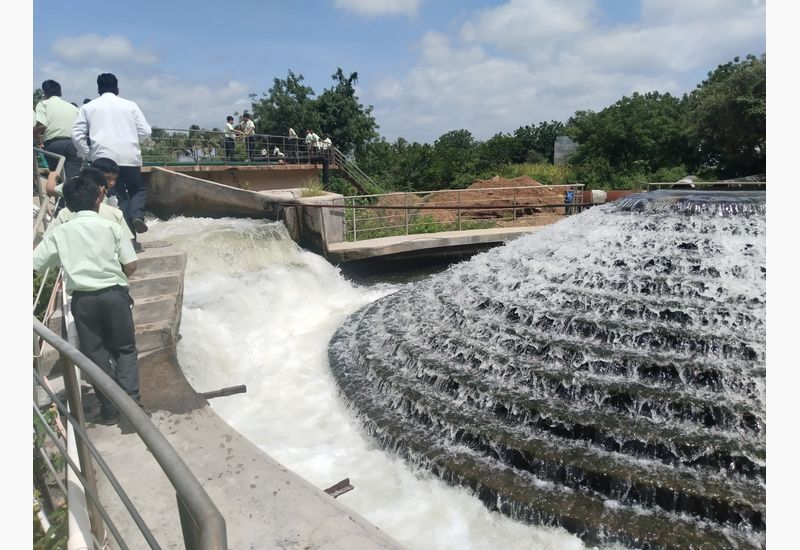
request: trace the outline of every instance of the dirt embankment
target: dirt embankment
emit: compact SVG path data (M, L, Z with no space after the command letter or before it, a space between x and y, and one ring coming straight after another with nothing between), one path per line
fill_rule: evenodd
M409 195L407 199L402 195L382 197L377 204L385 206L404 206L408 200L408 206L445 206L449 209L422 210L412 211L414 216L429 216L438 223L449 223L457 220L459 206L486 207L477 209L462 209L461 214L462 220L489 221L501 226L520 224L533 225L551 223L564 215L564 206L551 206L563 204L563 191L559 188L553 189L527 176L522 176L510 179L496 176L490 179L477 181L461 192L447 191L435 192L424 195ZM404 210L386 210L382 213L393 223L401 223L405 218Z

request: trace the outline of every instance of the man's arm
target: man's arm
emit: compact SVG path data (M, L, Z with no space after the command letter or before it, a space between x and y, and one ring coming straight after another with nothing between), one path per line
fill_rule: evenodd
M133 261L122 265L122 269L127 278L132 276L132 275L135 271L137 267L137 261Z
M50 230L48 230L39 244L33 249L33 270L37 272L41 272L47 268L56 266L59 262L58 252L55 241L52 237Z
M61 196L57 189L58 179L58 173L54 171L49 173L46 184L45 189L47 196Z
M90 149L88 145L89 129L89 125L86 116L85 110L82 106L78 112L77 116L72 129L72 140L79 156L84 159L90 159Z
M140 108L135 104L134 114L134 118L140 142L150 136L152 132L152 129L146 120Z

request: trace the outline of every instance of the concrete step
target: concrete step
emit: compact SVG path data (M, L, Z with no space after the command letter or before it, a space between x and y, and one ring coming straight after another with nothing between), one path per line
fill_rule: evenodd
M168 349L174 347L181 338L178 332L179 320L170 319L156 321L151 323L137 324L135 328L135 333L139 357L145 356L153 352L166 348Z
M180 313L179 309L182 301L177 294L164 294L166 295L152 296L141 298L135 302L133 309L133 317L135 325L150 324L162 320L173 319Z
M183 271L186 266L187 254L166 243L159 241L153 241L147 242L142 242L144 249L142 252L137 254L137 269L134 275L131 279L132 281L167 272Z
M136 273L129 279L130 291L131 296L135 301L152 296L172 294L183 294L183 271L177 271L161 272L148 275L140 275Z

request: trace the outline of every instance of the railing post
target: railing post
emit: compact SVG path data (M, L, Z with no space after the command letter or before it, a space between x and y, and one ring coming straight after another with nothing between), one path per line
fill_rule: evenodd
M405 232L407 236L409 233L409 221L408 200L408 193L406 192L404 196L405 202L404 206L405 206L404 212L405 214Z
M353 198L352 201L353 209L352 207L353 215L353 242L357 241L356 230L357 225L356 224L356 216L357 210L355 207L355 198Z
M512 226L516 228L516 217L517 195L517 189L515 186L513 196L513 211Z
M457 190L457 214L458 230L460 231L462 226L461 221L461 190Z

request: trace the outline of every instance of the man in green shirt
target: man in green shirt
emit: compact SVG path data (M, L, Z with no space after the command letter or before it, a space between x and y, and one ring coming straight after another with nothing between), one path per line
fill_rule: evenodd
M124 238L119 224L100 217L98 212L102 199L97 183L87 177L79 176L67 181L63 190L67 207L76 214L74 218L47 231L33 253L33 268L37 272L60 264L63 270L67 295L71 295L71 308L80 343L79 350L116 381L136 402L140 404L138 358L131 307L133 302L128 291L128 278L136 269L136 255L130 240ZM119 413L109 399L95 388L101 407L100 423L111 425L119 420ZM110 363L113 357L116 368Z

